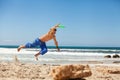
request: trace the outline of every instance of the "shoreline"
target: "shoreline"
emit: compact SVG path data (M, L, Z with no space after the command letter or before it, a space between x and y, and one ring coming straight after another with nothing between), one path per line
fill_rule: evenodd
M10 60L0 60L0 64L2 62L13 63L11 62L16 62L16 60L20 62L20 63L27 64L27 63L32 64L37 64L41 65L46 64L51 65L49 64L54 65L61 65L74 64L83 64L96 65L98 64L99 66L99 64L104 65L120 65L120 60L101 60L103 61L97 60L91 60L87 61L89 60L75 61L61 61L57 60L53 61L44 61L40 60L36 61L35 59L32 61L28 61L30 60L26 61L21 60L17 57L14 57Z
M34 55L37 51L38 53L38 51L31 49L33 50L32 52L30 48L30 52L28 49L24 49L20 52L17 52L17 49L7 49L5 48L1 49L0 47L0 61L11 61L9 62L13 61L15 56L17 56L18 60L22 61L20 62L28 63L45 64L43 63L48 64L72 64L76 63L75 64L79 63L83 64L81 63L90 64L95 63L99 64L97 63L104 64L119 64L120 62L120 58L103 58L107 55L109 55L113 56L115 54L108 54L104 53L106 54L100 53L91 53L77 52L79 53L73 52L49 52L44 55L40 55L39 57L39 61L35 61ZM120 55L119 53L118 55Z

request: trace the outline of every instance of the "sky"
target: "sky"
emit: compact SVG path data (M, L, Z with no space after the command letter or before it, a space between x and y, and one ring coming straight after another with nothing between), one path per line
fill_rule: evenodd
M34 41L37 37L41 36L49 31L50 28L58 23L59 23L65 26L65 28L58 28L57 30L56 37L58 42L60 46L92 46L113 47L120 47L120 0L0 0L0 45L19 45ZM46 43L49 46L54 46L54 44L53 40L50 41Z

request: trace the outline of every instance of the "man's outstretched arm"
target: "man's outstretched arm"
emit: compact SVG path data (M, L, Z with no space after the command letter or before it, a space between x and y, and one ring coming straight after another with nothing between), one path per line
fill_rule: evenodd
M56 24L56 25L51 28L54 29L58 28L60 24Z
M58 51L60 51L59 46L58 48L58 43L56 39L56 37L53 38L55 44Z

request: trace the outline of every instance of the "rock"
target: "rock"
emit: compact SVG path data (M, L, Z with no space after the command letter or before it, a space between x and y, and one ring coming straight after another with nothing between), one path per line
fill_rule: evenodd
M88 65L63 65L61 66L53 67L53 68L50 73L50 74L53 78L55 80L65 80L74 79L87 77L92 75L91 71Z
M120 61L115 61L112 63L120 63Z
M120 56L116 54L112 56L114 57L112 58L119 58Z
M105 56L103 57L105 58L111 58L111 55L107 55Z

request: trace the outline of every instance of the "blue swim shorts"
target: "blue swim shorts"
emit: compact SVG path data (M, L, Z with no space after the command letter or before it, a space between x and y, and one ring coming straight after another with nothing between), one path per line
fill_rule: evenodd
M40 47L41 49L41 51L39 53L43 55L46 53L47 53L48 49L47 51L46 43L41 41L39 38L36 38L33 43L28 43L24 46L27 48L31 48Z

